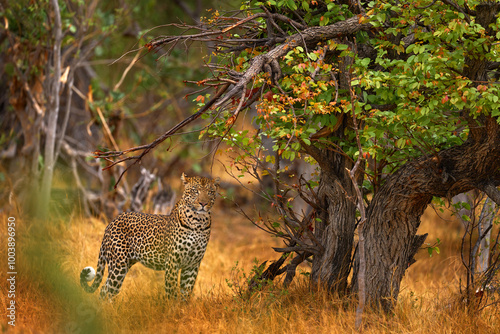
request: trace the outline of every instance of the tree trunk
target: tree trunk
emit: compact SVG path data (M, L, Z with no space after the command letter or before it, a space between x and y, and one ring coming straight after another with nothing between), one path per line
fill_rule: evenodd
M354 241L354 235L356 224L356 196L353 184L348 171L353 168L353 162L341 154L327 148L321 150L310 145L306 150L317 161L321 168L321 172L317 196L322 209L316 214L319 219L315 224L315 236L324 248L323 252L319 255L314 256L311 273L311 284L325 284L330 291L339 293L341 295L347 291L348 283L347 279L349 275ZM344 135L344 128L349 126L347 118L339 116L338 125L333 134L341 139ZM358 182L360 185L362 180L358 178Z
M391 308L399 293L401 280L409 263L410 249L420 222L420 218L433 196L451 198L460 193L476 188L482 189L486 185L498 186L500 182L500 130L496 119L486 117L481 120L482 125L477 126L463 145L444 150L431 157L427 156L406 164L388 178L380 190L374 197L369 208L364 234L366 242L366 253L372 255L367 257L366 278L367 302L374 306L381 305L386 311Z
M349 200L348 197L354 198L354 193L352 183L344 168L345 164L345 159L337 157L332 160L337 160L332 166L336 165L345 170L334 176L328 172L322 172L320 180L320 184L318 192L322 209L317 216L322 221L317 221L315 227L315 235L324 248L324 252L319 256L315 256L312 263L311 280L313 284L325 284L329 289L342 295L346 292L354 239L356 206L354 202ZM337 175L343 175L339 179Z
M56 132L59 112L60 92L61 82L60 84L61 72L61 44L62 42L61 19L58 2L54 0L50 2L52 3L54 14L54 33L53 31L54 40L52 60L52 66L49 65L48 68L53 67L54 72L51 76L48 70L47 79L49 83L48 88L49 93L48 100L50 101L48 110L44 111L48 117L45 144L44 157L44 166L39 198L38 199L38 214L41 219L46 218L48 214L54 168L56 163L55 158Z

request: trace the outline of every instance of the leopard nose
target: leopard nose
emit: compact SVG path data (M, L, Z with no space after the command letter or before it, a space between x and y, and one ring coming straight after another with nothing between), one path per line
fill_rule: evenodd
M203 207L207 206L208 203L206 202L199 202L199 204Z

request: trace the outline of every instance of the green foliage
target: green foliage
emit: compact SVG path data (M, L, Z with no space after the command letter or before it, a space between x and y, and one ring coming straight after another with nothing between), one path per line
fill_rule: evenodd
M427 1L412 2L371 1L368 10L369 22L378 29L371 33L361 32L356 35L356 40L347 43L334 39L317 45L314 49L298 46L288 52L279 62L283 74L278 87L272 83L267 73L261 73L255 78L252 89L265 88L257 108L258 114L254 120L259 132L234 130L228 121L232 115L231 109L225 111L223 120L217 120L207 132L210 136L224 137L229 146L242 149L241 158L259 153L265 155L264 160L271 163L276 151L282 159L291 161L304 156L304 145L338 150L354 161L360 153L351 127L346 129L341 138L335 137L312 139L311 135L324 128L334 128L343 114L350 118L355 111L364 158L374 162L367 165L368 189L373 189L384 179L379 176L389 174L409 160L463 143L469 135L465 117L476 118L481 115L500 116L498 104L500 90L493 77L483 82L467 77L467 59L500 61L499 21L490 27L483 27L473 20L469 24L463 13L444 3ZM270 12L278 10L294 20L299 12L308 26L323 26L344 20L354 15L346 5L341 5L334 1L299 1L283 0L250 2L245 9L255 8L252 13L259 12L258 6L266 6ZM267 53L267 48L258 47L224 55L220 58L221 65L241 72L247 69L253 56ZM354 99L348 89L341 89L341 67L351 57L355 58L349 70ZM357 43L365 43L376 51L376 58L358 57ZM293 27L279 22L279 27L291 35L297 32ZM263 146L264 138L273 140L272 152L266 151ZM472 1L467 4L473 7L480 2ZM486 28L491 29L493 34L486 34ZM385 109L378 106L394 106ZM260 33L266 34L264 26ZM235 101L233 109L239 104Z

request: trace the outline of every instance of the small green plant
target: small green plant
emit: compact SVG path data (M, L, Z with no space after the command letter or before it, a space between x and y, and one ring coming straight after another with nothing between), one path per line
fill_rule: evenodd
M280 297L288 295L288 290L278 286L274 281L266 277L264 270L266 267L266 262L259 264L257 257L253 261L253 268L247 273L241 268L238 261L236 261L235 265L231 270L231 278L226 279L226 284L232 291L237 300L242 301L250 301L254 296L259 295L262 300L267 304L276 302Z
M257 277L261 277L265 266L258 264L258 260L256 257L253 261L254 265L248 274L239 266L239 262L237 260L234 266L231 270L231 279L226 279L226 283L236 296L244 300L248 300L254 293L263 289L263 287L269 284L273 284L271 280L266 280L256 279Z
M441 241L439 240L441 239L437 238L435 243L433 245L427 244L429 245L424 248L426 248L428 252L430 257L432 257L434 253L438 254L438 255L440 254L440 250L438 246L439 246Z

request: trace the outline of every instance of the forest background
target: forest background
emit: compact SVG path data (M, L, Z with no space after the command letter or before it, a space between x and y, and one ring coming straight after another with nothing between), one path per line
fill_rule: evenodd
M307 210L313 194L318 194L324 173L311 140L322 146L326 140L350 141L354 145L334 144L350 161L344 164L352 171L358 158L364 158L366 177L356 184L364 191L362 203L369 203L391 173L395 173L402 164L422 155L432 157L468 139L467 117L453 110L466 108L498 122L497 65L483 82L443 84L454 70L435 74L436 90L415 89L414 83L424 80L417 72L407 78L403 91L392 92L387 83L403 80L399 72L385 81L376 78L373 62L349 53L371 35L335 39L311 51L299 45L283 57L287 69L263 71L260 84L251 84L242 96L225 105L227 113L213 113L213 129L205 129L207 118L194 122L144 156L139 164L121 163L105 170L114 160L95 157L110 150L119 151L153 142L163 133L205 107L212 97L204 84L219 86L240 78L228 70L228 80L217 72L227 59L213 52L219 39L177 41L174 47L157 46L163 36L186 36L189 26L217 28L217 18L228 16L250 17L253 7L293 16L293 12L313 13L306 23L321 28L362 14L356 1L272 1L261 3L182 1L90 1L3 2L0 42L2 46L0 152L1 239L8 240L12 233L9 222L15 222L16 310L15 327L9 324L10 318L2 318L2 331L45 332L277 332L347 332L356 330L357 286L356 246L348 249L348 275L325 285L312 285L323 278L313 267L314 237L300 239L290 226L309 229L311 220L326 219ZM499 332L500 318L496 302L498 298L498 222L483 212L496 210L477 189L459 197L436 196L420 220L417 235L428 234L415 255L416 262L405 271L397 299L388 312L365 311L364 332ZM168 212L181 190L180 173L221 176L221 196L215 208L212 238L200 271L193 299L188 304L162 300L162 274L134 266L116 303L101 303L97 295L85 295L79 285L79 270L95 263L104 228L112 218L122 211ZM492 63L499 63L497 28L487 32L461 25L470 14L458 9L479 6L475 3L443 1L433 15L445 12L447 33L432 27L435 39L450 36L449 44L459 44L474 29L475 45L467 46L476 51L479 45L489 45L481 50ZM418 65L424 57L441 51L416 43L410 48L398 35L399 23L383 27L400 40L389 54L407 53L404 63ZM304 97L293 87L303 87L308 70L318 94L304 98L313 101L311 111L293 120L283 111L290 100L281 100L279 95L294 99L292 110ZM297 274L290 285L283 276L257 283L251 279L265 270L271 261L280 259ZM494 223L488 230L490 256L487 282L475 272L486 219ZM265 129L265 115L278 119L266 133L273 141L260 143L269 152L261 157L269 164L251 169L256 156L257 128ZM363 3L372 20L382 22L398 9L390 2ZM356 120L368 127L359 135L338 136L336 121L351 129L357 127L342 115L352 111L366 115ZM236 54L232 69L246 73L263 48ZM243 36L243 30L219 37L228 41L246 38L260 39L263 35ZM424 99L438 110L422 112L423 117L413 118ZM238 116L240 107L254 97L262 103ZM461 56L451 55L447 67L460 67L465 58L463 50ZM2 307L7 308L12 299L6 284L2 286ZM349 78L341 79L342 61L352 61ZM351 197L354 221L361 222L362 210ZM498 151L490 151L493 161L492 180L498 172ZM414 102L401 113L393 112L393 102L400 108L404 99ZM10 265L7 242L0 263L3 269ZM391 64L380 62L378 66L392 69L402 67L394 56ZM296 124L316 124L303 137ZM379 122L390 130L384 134L371 129ZM364 84L357 71L373 71ZM433 5L437 2L421 1L412 10ZM289 35L307 28L296 25L285 32ZM270 20L258 21L269 35ZM329 72L340 75L331 80L319 79ZM358 230L352 230L354 244L359 243ZM1 270L0 280L6 283L8 271ZM370 115L368 101L380 112ZM281 249L288 257L282 258L271 247ZM426 121L416 132L411 124ZM364 94L363 90L381 98L377 101ZM437 106L452 103L444 113ZM297 215L287 211L290 203ZM369 24L359 17L360 26Z

